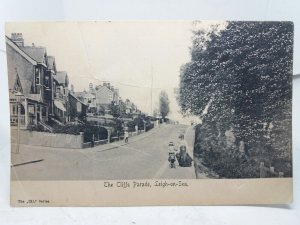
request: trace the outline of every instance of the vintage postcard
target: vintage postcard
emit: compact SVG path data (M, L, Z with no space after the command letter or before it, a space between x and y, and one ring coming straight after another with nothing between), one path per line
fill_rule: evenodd
M292 202L292 98L293 22L225 21L100 21L96 22L56 22L6 23L6 36L11 134L11 206L132 206L155 205L197 205L286 204Z

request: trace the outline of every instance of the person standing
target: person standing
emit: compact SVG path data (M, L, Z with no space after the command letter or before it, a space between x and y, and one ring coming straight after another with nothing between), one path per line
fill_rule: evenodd
M188 152L188 145L186 140L185 139L183 134L180 134L179 138L180 140L178 146L179 154L178 161L181 167L182 166L191 166L192 158L188 155L187 150Z
M128 130L125 130L124 133L124 139L125 143L128 143L129 135L129 134Z

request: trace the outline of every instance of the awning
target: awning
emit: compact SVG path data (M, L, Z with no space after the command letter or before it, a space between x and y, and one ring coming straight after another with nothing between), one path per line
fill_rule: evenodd
M66 109L61 101L54 100L54 105L59 109L63 111L66 111Z

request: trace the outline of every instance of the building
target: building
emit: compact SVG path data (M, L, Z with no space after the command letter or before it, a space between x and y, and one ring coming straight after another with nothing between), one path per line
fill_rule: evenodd
M11 124L13 126L20 125L21 128L26 129L40 125L46 130L52 130L50 124L54 122L61 124L76 121L85 121L87 106L72 93L70 95L68 87L69 83L68 73L64 71L57 71L55 57L47 55L46 48L33 45L29 46L25 46L23 37L21 33L12 33L10 38L6 37L7 58L8 70L8 75L10 102Z
M96 101L97 111L103 113L104 110L104 114L108 114L110 113L109 109L109 105L113 103L116 105L119 105L119 90L113 86L108 82L105 82L101 85L96 86L94 92L96 96Z
M119 103L119 90L113 86L108 82L104 82L103 85L99 85L95 87L94 93L96 94L96 99L97 105L108 105L112 103L113 102L118 105Z
M19 124L21 128L27 128L31 126L36 126L39 124L44 126L46 121L48 121L48 113L51 106L51 87L49 81L50 75L47 69L47 56L46 49L42 47L28 46L24 46L24 40L21 33L12 33L11 38L6 37L7 60L8 68L9 95L10 99L11 126L14 126Z
M66 71L57 71L53 76L53 84L54 108L53 106L54 118L56 119L63 123L65 123L69 122L70 118L69 117L69 92L68 88L69 84L69 79Z
M109 82L104 82L103 85L98 85L94 88L92 83L89 84L89 91L77 92L75 94L77 98L81 100L86 104L88 105L88 112L94 114L101 114L99 115L109 114L109 105L113 102L118 105L119 103L119 91L118 89L111 86Z
M82 123L86 121L86 115L88 107L86 104L76 97L73 91L70 91L68 95L69 97L69 121L72 122L78 123Z

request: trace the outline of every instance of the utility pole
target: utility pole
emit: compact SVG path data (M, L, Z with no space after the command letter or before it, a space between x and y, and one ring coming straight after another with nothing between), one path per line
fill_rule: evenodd
M151 104L150 111L151 109L150 114L152 117L153 115L153 103L152 99L153 85L153 66L151 62L151 97L150 95L151 99L150 97Z

